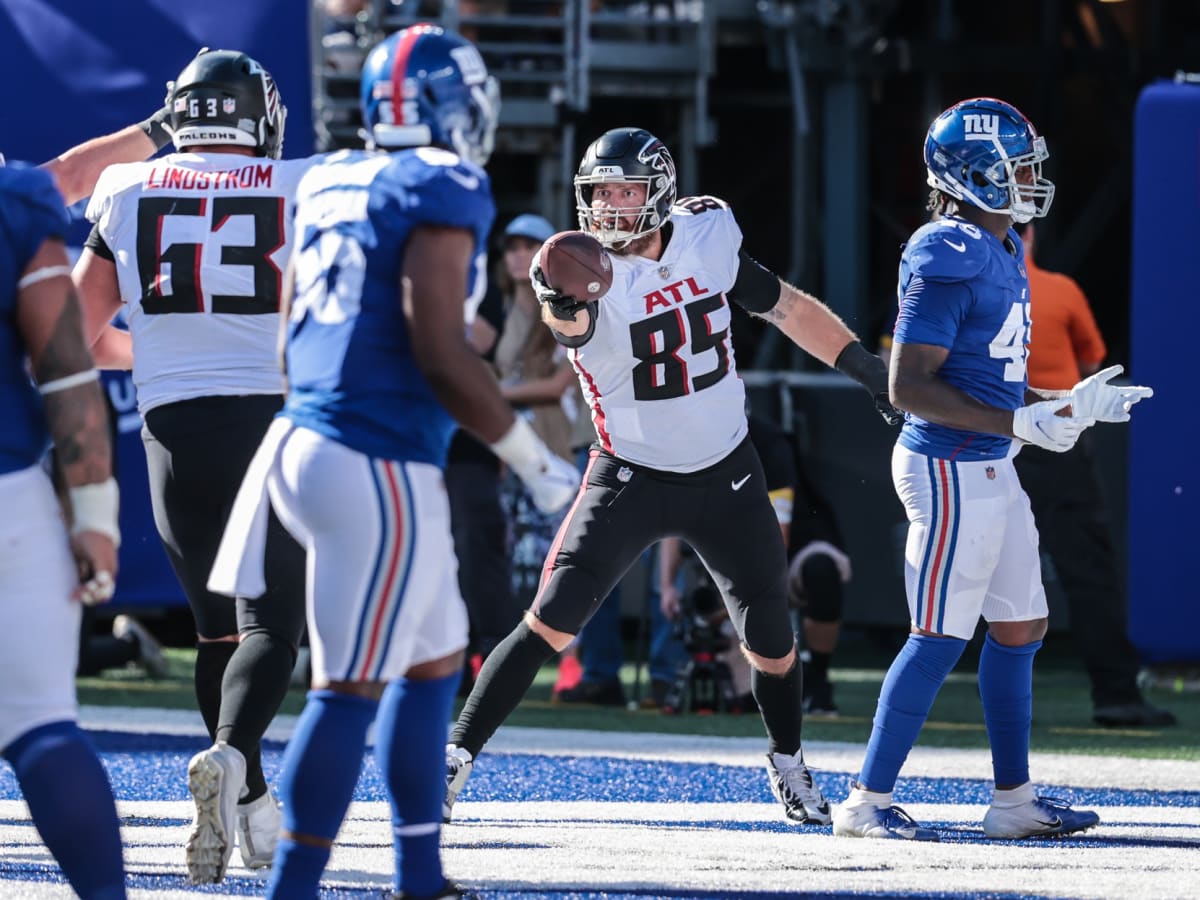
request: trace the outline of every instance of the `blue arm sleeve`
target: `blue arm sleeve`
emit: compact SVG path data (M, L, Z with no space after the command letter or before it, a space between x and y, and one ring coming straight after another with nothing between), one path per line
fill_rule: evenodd
M931 281L918 276L912 276L900 301L899 313L893 338L898 343L929 344L950 349L954 344L960 327L973 301L972 291L962 282Z

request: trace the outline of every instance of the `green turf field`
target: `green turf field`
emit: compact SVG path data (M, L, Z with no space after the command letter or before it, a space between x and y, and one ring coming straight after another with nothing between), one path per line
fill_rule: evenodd
M1092 724L1088 681L1073 653L1051 641L1039 656L1035 675L1032 747L1038 751L1200 760L1200 694L1149 691L1146 698L1177 713L1179 725L1163 729L1108 729ZM762 724L756 715L664 715L656 711L551 704L550 695L556 668L544 667L524 703L509 720L509 725L735 736L761 736ZM844 666L833 671L837 701L842 714L836 719L806 718L805 739L866 743L874 705L890 654L852 643L838 653ZM111 673L111 677L79 679L79 699L82 704L193 708L191 650L167 649L171 672L167 678L153 682L134 670ZM975 681L975 659L969 652L940 694L918 742L924 746L985 748L987 744ZM303 707L304 692L294 689L285 700L283 712L295 714ZM627 694L631 697L634 683L633 665L622 671Z

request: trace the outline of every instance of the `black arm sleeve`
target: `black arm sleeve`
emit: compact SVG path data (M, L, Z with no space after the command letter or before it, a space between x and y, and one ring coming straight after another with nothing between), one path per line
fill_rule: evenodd
M94 225L84 243L85 248L89 249L96 255L111 262L115 262L115 257L112 251L107 244L99 230L99 225Z
M739 252L739 269L733 286L728 297L750 313L765 313L775 307L780 297L781 285L780 278L749 256L742 248Z
M588 342L594 334L599 305L599 301L590 301L585 305L590 318L587 330L579 335L566 335L552 328L551 332L558 343L569 348L577 348Z

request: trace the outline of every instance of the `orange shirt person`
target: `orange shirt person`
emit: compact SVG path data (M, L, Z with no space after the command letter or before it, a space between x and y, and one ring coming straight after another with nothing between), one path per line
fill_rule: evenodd
M1030 499L1043 550L1051 557L1066 603L1070 628L1091 683L1093 721L1105 727L1162 727L1176 724L1175 715L1146 701L1137 684L1139 656L1127 633L1127 602L1115 564L1116 553L1104 498L1088 434L1072 450L1058 454L1026 446L1014 461L1022 485ZM1107 351L1085 296L1072 278L1039 268L1034 260L1034 228L1017 226L1025 246L1033 324L1027 361L1029 385L1033 389L1067 391L1081 378L1097 372Z
M1027 224L1022 233L1033 313L1031 341L1027 363L1030 388L1046 390L1070 390L1080 379L1096 372L1107 351L1087 299L1077 283L1067 275L1042 269L1034 260L1035 242L1033 224Z

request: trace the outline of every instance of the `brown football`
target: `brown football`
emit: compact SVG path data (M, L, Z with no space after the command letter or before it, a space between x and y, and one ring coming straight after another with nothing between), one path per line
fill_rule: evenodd
M539 251L539 265L548 284L560 293L581 300L595 300L605 295L611 287L613 278L612 263L606 251L596 239L582 231L563 231L548 238Z

